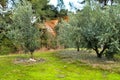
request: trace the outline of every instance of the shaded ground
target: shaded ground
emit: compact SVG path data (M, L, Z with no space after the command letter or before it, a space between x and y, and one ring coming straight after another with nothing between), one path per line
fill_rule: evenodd
M73 63L76 62L74 63L78 62L79 65L85 65L93 67L91 68L103 69L101 70L106 70L114 72L120 73L120 57L119 59L117 58L112 59L114 60L109 60L103 56L104 57L100 59L95 56L97 55L93 52L88 50L82 50L78 52L74 50L66 50L59 52L57 55L60 59L64 61L69 63L69 62Z
M93 68L87 65L82 65L87 63L83 63L78 60L77 62L75 59L76 58L80 56L74 56L79 53L77 53L73 54L74 51L69 51L64 53L66 54L66 53L70 55L71 56L69 56L61 57L63 56L64 52L55 52L51 51L53 52L37 52L34 54L35 58L38 61L31 63L27 62L25 62L29 60L29 55L22 54L14 55L4 56L0 56L0 80L119 80L120 78L120 74L116 72L112 71L111 72L106 70L102 70L97 68ZM20 63L15 63L15 61L20 61L22 60L27 60ZM68 53L70 52L71 54ZM41 61L38 60L40 59Z

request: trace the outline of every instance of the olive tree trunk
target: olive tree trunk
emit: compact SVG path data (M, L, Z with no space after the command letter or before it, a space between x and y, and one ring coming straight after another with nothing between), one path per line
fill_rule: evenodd
M104 52L107 48L106 45L104 45L101 51L99 51L97 46L94 46L96 47L92 49L95 50L96 53L98 58L102 58L102 56Z

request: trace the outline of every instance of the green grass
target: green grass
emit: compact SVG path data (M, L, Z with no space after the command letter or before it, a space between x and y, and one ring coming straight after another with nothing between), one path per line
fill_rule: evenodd
M21 54L16 55L0 56L0 80L120 80L120 74L115 72L111 72L106 70L96 69L98 68L93 68L89 66L85 65L79 65L82 63L77 62L73 62L69 61L69 62L64 61L57 56L55 55L59 53L57 52L36 52L34 55L36 59L43 59L43 61L33 62L28 62L16 63L15 61L18 59L28 59L29 57L29 55Z

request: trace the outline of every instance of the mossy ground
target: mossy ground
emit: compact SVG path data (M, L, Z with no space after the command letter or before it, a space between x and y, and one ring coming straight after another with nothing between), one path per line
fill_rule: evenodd
M16 63L15 61L19 59L29 59L29 55L27 54L18 54L12 55L0 56L0 80L120 80L120 73L112 71L105 70L97 68L94 68L88 65L81 65L84 64L80 62L75 60L75 61L72 62L70 58L67 61L67 62L60 58L59 56L61 56L58 52L54 51L50 51L46 52L35 52L34 55L35 59L36 57L37 62L24 62ZM87 63L83 63L85 64ZM39 61L40 60L42 61Z

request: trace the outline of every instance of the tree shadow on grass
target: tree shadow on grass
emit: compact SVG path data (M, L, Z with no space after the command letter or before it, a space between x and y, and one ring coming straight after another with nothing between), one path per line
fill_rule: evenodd
M120 73L120 61L108 60L104 55L104 57L100 59L101 58L97 58L96 54L92 51L88 50L81 50L78 52L74 50L63 50L65 51L61 51L57 54L55 55L65 62L69 63L76 64L76 63L80 65L79 66L85 65L88 66L92 66L90 67L95 68L99 69L112 71Z

